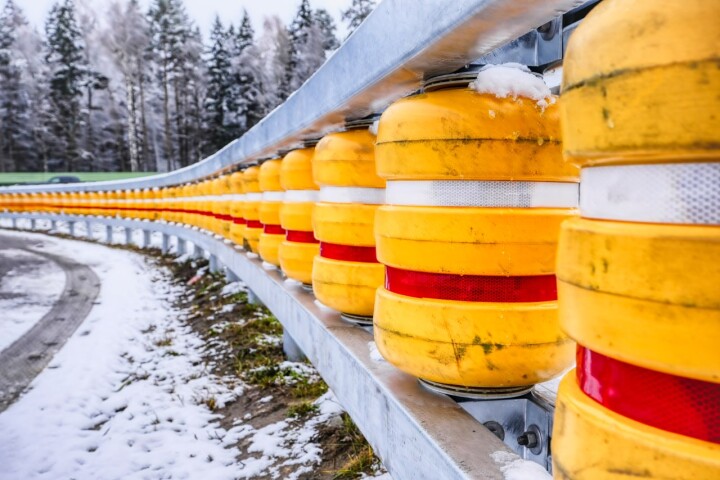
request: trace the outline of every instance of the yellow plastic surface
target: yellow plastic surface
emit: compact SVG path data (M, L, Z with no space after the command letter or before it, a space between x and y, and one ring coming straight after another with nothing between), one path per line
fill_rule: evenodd
M259 178L259 167L255 166L247 168L243 172L243 188L246 193L255 193L260 192Z
M378 263L352 262L334 260L315 256L312 274L313 291L317 299L324 304L343 313L365 316L372 316L377 288L382 287L384 280L384 266Z
M280 173L282 161L281 159L274 159L262 163L259 169L258 179L259 183L260 191L264 192L268 191L282 191L284 190L280 183Z
M379 177L376 172L375 159L375 137L367 128L364 128L329 134L322 138L315 148L315 154L312 167L314 179L318 185L379 188L385 188L385 180Z
M560 223L576 213L575 209L517 208L467 208L387 206L378 208L375 226L378 258L383 264L409 270L439 273L520 276L553 274L555 270L556 247Z
M375 153L378 174L385 179L450 179L555 181L577 182L578 169L573 165L562 162L560 136L559 113L556 103L544 109L537 106L536 102L522 97L500 99L490 94L479 94L467 87L435 91L404 98L392 104L383 114L380 121Z
M276 266L280 266L278 252L279 246L285 239L285 235L260 233L258 247L258 253L263 260Z
M313 179L312 170L312 165L314 148L304 148L291 151L284 157L281 163L280 176L280 183L285 190L315 190L319 189Z
M701 0L663 0L661 9L655 2L639 0L611 0L602 2L571 35L564 63L563 96L561 104L565 156L571 161L581 165L674 161L689 162L716 159L720 135L717 125L720 112L720 33L717 20L720 16L720 2Z
M304 231L309 232L313 231L312 216L315 203L311 202L283 202L280 208L279 215L280 225L287 230Z
M717 480L720 476L720 445L666 432L634 421L610 411L585 395L577 386L574 369L561 381L555 412L552 449L554 478L558 480L624 480L639 478L650 480ZM648 392L649 396L660 392Z
M279 245L278 255L280 266L287 276L292 279L307 284L312 284L312 276L313 260L319 253L319 244L313 243L290 242L286 240Z
M378 206L374 205L354 204L340 204L319 202L315 204L313 223L316 238L324 242L355 246L375 246L374 228L375 216Z
M519 303L461 302L430 299L421 299L395 294L381 287L377 292L374 319L374 335L379 351L388 361L404 371L418 377L445 384L480 387L503 387L531 385L551 379L573 364L576 345L561 332L557 318L557 302Z
M258 208L260 222L264 225L280 225L280 209L282 205L282 202L276 201L261 201Z
M244 240L248 245L250 249L253 253L258 253L259 249L259 240L263 230L262 228L251 228L246 226L243 232Z

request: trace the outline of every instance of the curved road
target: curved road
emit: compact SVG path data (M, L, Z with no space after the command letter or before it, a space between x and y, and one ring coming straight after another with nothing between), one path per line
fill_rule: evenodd
M59 299L48 313L21 337L0 353L0 412L6 409L48 364L88 315L100 290L100 280L92 269L69 258L36 250L30 247L38 241L0 234L0 250L9 249L20 249L53 261L65 271L66 281L64 289ZM0 277L13 267L0 263Z

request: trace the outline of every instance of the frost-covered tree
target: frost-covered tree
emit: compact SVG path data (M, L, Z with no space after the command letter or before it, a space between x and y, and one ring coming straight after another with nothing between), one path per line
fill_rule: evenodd
M231 88L232 82L231 61L229 49L231 39L229 36L232 31L226 31L219 17L216 15L210 35L210 47L207 53L207 94L205 102L206 125L205 123L207 147L212 151L216 151L229 142L236 130L231 123L232 117L229 110L232 93Z
M337 49L340 45L336 35L337 28L333 19L327 11L327 10L321 8L314 11L314 21L322 34L322 42L324 50L329 51Z
M47 53L45 58L49 69L49 86L50 108L48 119L49 126L54 135L53 153L55 157L51 163L62 164L67 171L73 171L81 162L80 129L82 120L80 104L87 75L87 66L85 62L83 39L76 18L75 6L73 0L64 0L53 5L46 26Z
M108 14L112 21L102 35L102 42L121 77L124 96L124 108L125 132L130 171L155 169L155 165L149 166L149 149L144 96L148 75L146 64L147 54L146 50L149 39L149 25L141 12L137 0L127 2L114 1L109 5Z
M352 3L348 9L342 11L342 20L348 24L348 37L358 27L373 10L376 6L375 0L352 0Z
M262 33L258 41L259 59L260 63L259 68L262 77L263 93L262 100L265 112L269 112L281 103L291 92L289 86L288 76L291 50L289 33L279 16L270 16L265 19Z
M29 128L30 117L29 92L23 81L23 75L26 65L22 57L19 53L18 37L22 31L28 29L28 23L22 12L12 0L7 0L0 16L0 171L17 171L31 163L32 159L36 154L32 145L32 134Z
M290 92L297 90L325 60L324 36L316 22L308 0L302 0L295 17L289 29L290 43L290 58L286 81Z

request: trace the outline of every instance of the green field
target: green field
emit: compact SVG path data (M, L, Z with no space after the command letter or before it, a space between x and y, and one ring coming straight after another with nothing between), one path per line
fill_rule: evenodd
M81 181L85 182L106 181L137 178L155 174L157 172L53 172L49 173L37 172L12 172L10 173L0 173L0 185L6 185L22 183L43 183L55 176L66 176L66 175L78 177Z

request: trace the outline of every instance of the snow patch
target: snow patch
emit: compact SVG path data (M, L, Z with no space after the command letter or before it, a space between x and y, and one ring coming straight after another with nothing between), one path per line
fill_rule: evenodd
M516 454L504 451L497 451L490 455L494 462L500 465L500 469L503 474L505 480L552 480L552 476L543 468L538 464L531 461L521 459Z
M382 355L378 350L376 342L372 341L370 341L369 343L368 341L368 346L370 353L370 357L373 361L378 362L384 362L386 361Z
M555 102L555 98L542 78L532 73L527 66L516 63L507 63L498 65L487 65L480 70L476 79L468 86L480 94L492 94L499 98L514 98L523 97L535 100L539 107L544 108ZM489 114L494 118L494 112Z

